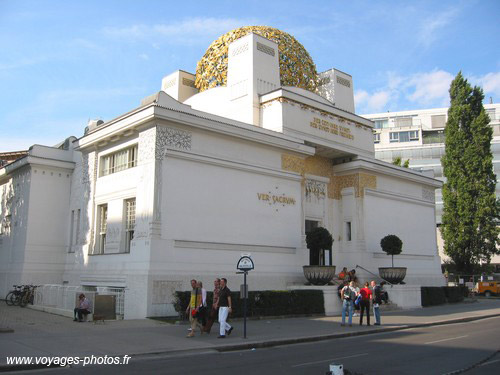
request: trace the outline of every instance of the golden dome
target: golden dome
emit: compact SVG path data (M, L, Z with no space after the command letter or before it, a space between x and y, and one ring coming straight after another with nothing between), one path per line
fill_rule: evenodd
M278 44L281 86L290 86L302 88L314 92L317 85L317 73L315 64L307 51L294 37L287 33L274 28L263 26L246 26L231 31L223 35L213 42L208 48L205 54L197 64L195 86L201 91L199 92L218 86L226 86L227 82L228 52L228 48L230 43L252 32L257 34Z

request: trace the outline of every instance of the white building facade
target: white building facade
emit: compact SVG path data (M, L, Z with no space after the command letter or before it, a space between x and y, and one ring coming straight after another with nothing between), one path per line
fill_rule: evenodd
M234 273L240 255L250 253L256 268L250 273L249 282L251 290L282 289L305 282L301 267L310 261L305 242L306 229L319 225L328 229L333 235L333 263L337 268L361 266L376 274L381 266L390 266L390 257L380 250L380 241L386 234L396 234L404 241L403 253L395 258L395 265L408 267L406 283L417 285L444 285L435 235L435 191L442 183L419 172L397 167L374 158L373 123L354 114L352 80L348 74L333 70L321 74L322 82L334 87L313 92L297 87L282 85L278 44L255 33L249 33L229 45L227 83L201 92L193 84L199 77L181 70L163 78L161 91L143 100L139 107L108 122L92 122L81 139L71 138L57 149L34 145L26 156L0 169L1 216L2 230L0 237L0 293L5 293L14 283L48 283L125 289L125 318L173 315L172 292L188 289L191 278L202 280L208 288L215 277L228 277L230 287L237 289L242 277ZM372 279L372 274L358 270L361 279Z
M444 129L446 125L448 108L437 108L433 109L367 114L362 116L373 121L375 126L374 131L375 157L380 160L390 162L399 157L404 162L408 159L410 169L422 171L431 171L435 178L443 182L446 181L441 163L441 159L445 152L444 135ZM490 125L493 131L493 138L491 144L491 151L493 155L493 163L494 171L497 176L496 195L500 198L500 185L498 179L500 175L500 104L496 103L484 104L485 111L490 117ZM436 190L436 221L439 227L441 223L443 204L442 192L440 188ZM443 243L439 229L437 233L440 253L442 260L447 259L443 252ZM494 256L491 263L496 267L496 272L500 274L500 256Z

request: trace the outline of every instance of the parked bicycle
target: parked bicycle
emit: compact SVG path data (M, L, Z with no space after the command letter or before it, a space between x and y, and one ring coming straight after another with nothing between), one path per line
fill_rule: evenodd
M32 285L25 286L23 290L21 300L20 298L19 305L20 307L24 307L28 305L28 303L32 305L33 305L35 295L35 291L38 286Z
M12 306L15 304L22 292L22 290L24 286L22 285L13 285L14 289L8 292L5 298L6 303L8 306Z
M33 304L35 295L35 291L38 286L32 285L14 285L14 289L7 294L6 299L6 304L9 306L18 305L21 307L25 307L29 303Z

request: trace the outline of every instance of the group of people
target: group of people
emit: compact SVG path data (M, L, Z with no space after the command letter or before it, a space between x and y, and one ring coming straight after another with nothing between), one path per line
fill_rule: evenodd
M186 337L194 337L196 329L200 327L200 334L206 333L209 334L216 318L218 318L220 326L218 338L224 338L232 333L233 327L227 321L229 315L232 311L232 307L231 292L227 286L227 279L223 278L218 278L214 280L213 302L211 308L208 308L206 299L207 293L201 281L191 280L191 285L192 289L190 297L190 301L186 309L186 313L189 317L191 325L190 332Z
M353 280L349 281L345 279L339 290L342 303L342 321L341 326L345 326L346 314L348 315L348 322L349 326L352 326L352 318L354 314L355 306L358 305L360 312L360 325L363 325L363 318L366 313L366 322L369 327L370 325L370 306L373 306L373 314L375 318L375 325L381 325L379 305L384 301L388 302L387 293L383 291L383 285L377 285L373 279L370 283L366 282L363 288L358 288Z

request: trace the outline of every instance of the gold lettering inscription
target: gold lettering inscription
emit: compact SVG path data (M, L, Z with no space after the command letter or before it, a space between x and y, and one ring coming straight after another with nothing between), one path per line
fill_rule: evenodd
M268 194L258 193L257 192L258 198L259 200L268 201L270 200Z
M295 198L284 196L286 195L274 195L263 193L257 193L258 199L258 200L267 202L271 205L274 204L280 204L284 206L287 205L295 205L296 201Z
M310 126L317 129L336 135L340 135L342 137L353 140L354 136L351 134L351 130L347 127L338 125L332 122L322 119L314 117L312 122L310 122Z

